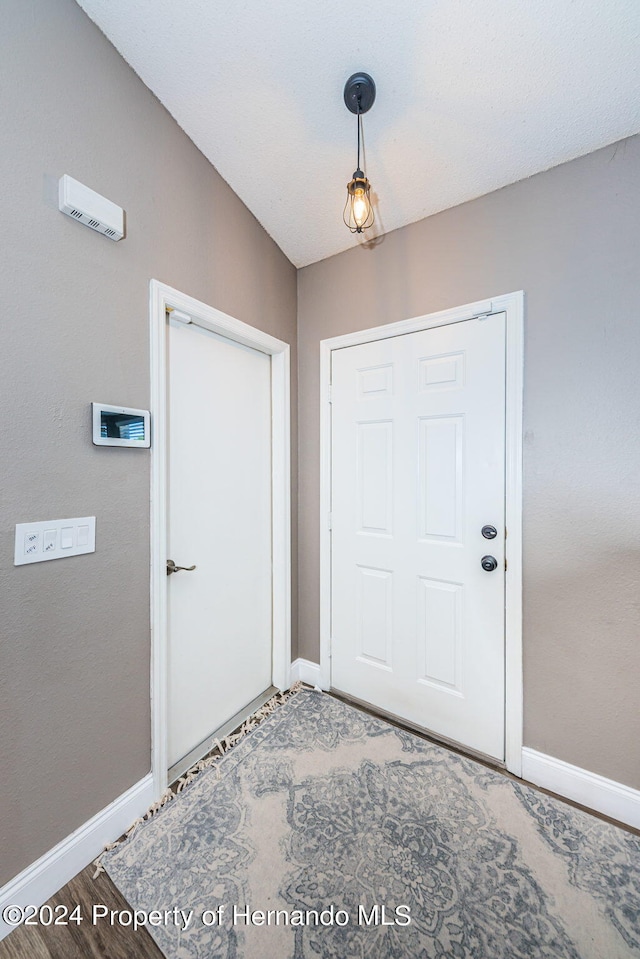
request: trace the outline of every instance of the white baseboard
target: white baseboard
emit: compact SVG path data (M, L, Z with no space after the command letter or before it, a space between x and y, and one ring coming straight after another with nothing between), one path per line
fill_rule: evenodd
M522 778L571 800L635 828L640 828L640 791L550 756L541 753L527 747L522 748Z
M114 841L127 830L134 820L144 814L155 799L152 774L141 780L0 889L0 916L7 905L25 906L29 905L40 906L100 854L105 845ZM14 929L0 918L0 940Z
M300 681L312 686L320 686L320 665L305 659L297 658L291 665L291 684Z

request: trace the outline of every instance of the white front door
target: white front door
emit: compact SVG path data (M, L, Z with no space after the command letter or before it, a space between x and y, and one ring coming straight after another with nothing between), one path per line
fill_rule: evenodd
M332 620L331 681L334 688L450 739L500 760L504 759L505 588L504 565L505 461L505 313L332 351ZM493 571L482 567L483 556L496 558ZM481 530L492 525L498 534L487 540Z
M272 507L271 436L271 356L194 325L168 321L169 418L168 497L169 505L167 558L182 567L195 566L195 570L175 572L168 577L168 765L173 766L272 684Z

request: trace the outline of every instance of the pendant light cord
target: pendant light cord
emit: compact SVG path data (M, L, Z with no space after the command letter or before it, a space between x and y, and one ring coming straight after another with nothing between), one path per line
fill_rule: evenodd
M360 154L361 132L361 119L362 115L360 109L361 103L360 96L358 96L358 110L357 119L358 125L357 148L357 169L360 170Z

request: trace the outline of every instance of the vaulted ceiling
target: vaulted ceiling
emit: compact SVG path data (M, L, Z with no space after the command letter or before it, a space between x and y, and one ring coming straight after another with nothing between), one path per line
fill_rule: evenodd
M372 0L358 5L331 0L77 0L221 174L296 266L303 266L362 242L341 223L347 183L356 167L356 120L343 103L344 81L356 70L371 73L377 85L377 102L364 118L366 169L376 200L377 225L366 233L386 232L526 177L640 131L640 3L636 0L420 0Z

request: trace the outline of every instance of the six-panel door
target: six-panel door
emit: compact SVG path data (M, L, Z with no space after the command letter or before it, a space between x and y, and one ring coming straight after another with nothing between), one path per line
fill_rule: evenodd
M505 313L332 351L332 687L499 760L504 759L504 627ZM488 553L497 559L497 569L488 573L480 562ZM491 542L484 539L480 530L489 523L499 532Z

